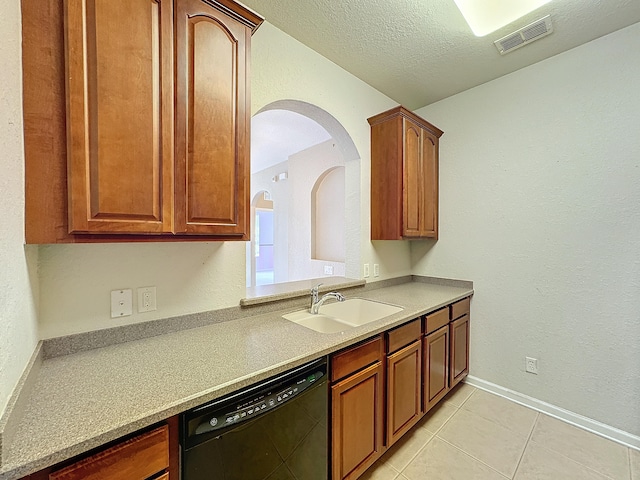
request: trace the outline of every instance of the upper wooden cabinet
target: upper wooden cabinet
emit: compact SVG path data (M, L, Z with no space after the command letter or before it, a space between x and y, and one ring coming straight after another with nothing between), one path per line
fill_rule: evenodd
M368 119L371 129L371 240L392 240L408 238L438 238L438 151L439 139L443 132L422 118L400 106Z
M230 0L49 0L23 0L23 50L26 180L26 238L28 243L63 243L67 242L214 239L249 239L249 174L249 60L251 35L263 18Z

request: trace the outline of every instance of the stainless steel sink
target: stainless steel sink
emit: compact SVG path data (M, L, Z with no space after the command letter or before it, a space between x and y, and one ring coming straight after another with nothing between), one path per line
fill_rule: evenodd
M328 304L323 304L320 308L318 314L312 314L307 310L301 310L283 316L283 318L321 333L334 333L351 329L386 317L402 311L402 307L375 301L358 298Z

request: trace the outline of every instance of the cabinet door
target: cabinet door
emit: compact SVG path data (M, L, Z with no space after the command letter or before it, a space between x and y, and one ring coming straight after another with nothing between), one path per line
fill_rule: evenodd
M422 169L421 174L422 186L420 236L422 237L437 238L438 234L438 197L439 199L438 182L439 175L438 166L438 138L434 135L426 130L422 129L421 154L421 163Z
M421 342L417 341L387 357L387 447L391 446L410 428L419 420L421 411Z
M404 118L404 139L403 170L403 236L408 237L421 237L422 193L422 174L421 159L422 155L421 146L421 128L408 120Z
M450 367L450 388L452 388L464 378L468 374L469 366L469 316L468 314L450 323L450 346L451 350Z
M65 39L67 90L68 181L69 233L159 233L171 231L172 174L173 167L172 120L173 111L172 72L172 2L168 0L65 0Z
M250 173L248 139L249 135L248 72L248 52L251 29L200 0L176 0L176 142L175 233L227 235L248 237L249 179Z
M424 403L423 410L425 413L441 399L445 396L449 389L449 325L445 325L434 332L424 337L423 349L424 363L424 390L423 399Z
M373 365L359 372L332 386L332 476L333 480L354 479L361 475L383 452L383 366L380 361Z

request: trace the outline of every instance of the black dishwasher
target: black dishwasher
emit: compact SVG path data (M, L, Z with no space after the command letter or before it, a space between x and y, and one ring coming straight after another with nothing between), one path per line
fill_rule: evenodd
M328 401L327 364L324 358L294 369L253 386L183 413L181 417L181 450L182 480L326 480L328 476L328 433L327 425Z

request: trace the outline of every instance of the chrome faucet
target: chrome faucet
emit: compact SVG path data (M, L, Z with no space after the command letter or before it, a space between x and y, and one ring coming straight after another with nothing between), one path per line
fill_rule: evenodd
M333 298L340 302L344 301L345 297L341 294L337 292L330 292L326 294L319 298L318 294L318 290L322 283L317 285L311 289L311 305L309 311L312 314L318 314L320 306L327 300L330 298Z

